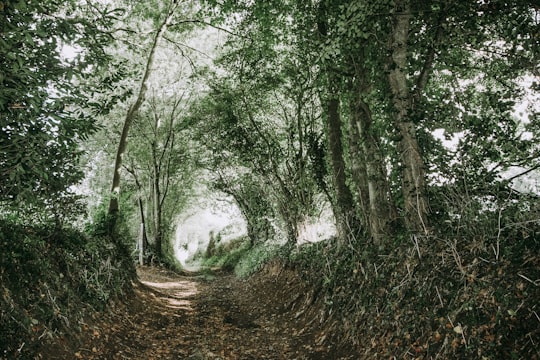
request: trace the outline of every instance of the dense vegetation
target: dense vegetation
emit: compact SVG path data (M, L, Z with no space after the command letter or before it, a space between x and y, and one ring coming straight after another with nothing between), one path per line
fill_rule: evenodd
M129 288L134 262L179 266L173 252L176 216L188 207L196 185L202 184L233 199L247 223L247 237L235 246L210 248L205 262L249 275L271 257L298 272L316 289L311 302L322 301L325 311L320 320L333 325L339 338L380 356L462 358L540 358L540 229L537 179L540 166L538 89L540 39L538 6L533 0L385 1L208 0L200 2L164 0L45 1L0 1L0 48L0 304L0 356L31 356L40 339L73 330L85 311L101 309ZM330 212L336 236L316 244L297 246L308 225L321 221L324 210ZM129 258L135 248L139 258Z
M69 341L75 341L84 323L98 311L102 311L114 300L130 294L134 271L131 259L126 254L124 246L115 244L108 236L99 233L104 231L94 228L89 228L87 233L65 228L60 230L46 225L29 226L12 220L3 220L0 224L0 248L3 255L0 261L0 290L3 294L0 298L0 351L0 358L12 359L17 358L33 358L43 344L58 336Z

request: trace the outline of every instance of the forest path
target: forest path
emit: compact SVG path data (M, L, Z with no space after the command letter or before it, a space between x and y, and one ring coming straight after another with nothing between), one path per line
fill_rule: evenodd
M115 311L88 328L89 337L84 346L75 354L78 359L191 359L195 360L276 359L344 359L353 357L337 356L333 349L317 345L317 334L303 330L307 327L286 309L291 303L282 297L286 284L268 280L268 276L256 282L240 280L229 274L211 275L179 275L163 269L140 266L138 273L141 284L137 284L135 291L136 299L129 300L130 305L121 311Z

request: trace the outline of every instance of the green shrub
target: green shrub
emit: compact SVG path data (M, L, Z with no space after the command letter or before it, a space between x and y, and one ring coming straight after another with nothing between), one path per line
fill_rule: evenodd
M261 270L264 265L279 254L279 252L282 247L281 245L267 243L263 243L247 249L241 258L239 258L234 268L235 274L241 278L245 278L254 273Z
M89 312L105 308L111 300L129 291L134 273L132 263L125 255L125 251L106 236L90 236L74 229L60 229L46 225L34 226L26 226L11 220L0 220L0 320L0 358L33 358L43 337L52 336L76 329L77 320Z
M216 251L213 252L213 255L205 259L203 259L202 266L208 268L219 268L225 271L232 271L235 267L238 262L246 253L250 247L249 240L242 238L237 240L233 240L236 246L226 249L225 250L223 246L217 247Z

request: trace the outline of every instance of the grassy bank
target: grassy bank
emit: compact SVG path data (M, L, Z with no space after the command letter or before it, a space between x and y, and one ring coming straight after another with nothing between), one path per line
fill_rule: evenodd
M86 316L106 308L111 301L130 291L131 281L134 275L133 266L122 247L108 237L91 229L88 233L70 229L58 229L47 226L26 226L11 220L0 220L0 358L11 359L33 359L45 342L58 337L64 337L71 340L76 339Z

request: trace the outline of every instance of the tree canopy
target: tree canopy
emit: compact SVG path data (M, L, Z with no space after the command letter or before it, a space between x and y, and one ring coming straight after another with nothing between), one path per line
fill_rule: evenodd
M138 261L175 264L174 239L179 215L192 205L199 185L232 199L248 226L244 249L257 249L273 242L284 246L286 256L295 257L308 225L329 221L334 231L324 239L331 250L319 248L324 257L320 287L326 291L328 305L355 310L357 324L367 312L354 302L365 295L356 288L377 289L379 264L406 275L412 285L410 266L422 266L423 257L451 256L464 280L473 282L456 246L463 243L473 264L499 265L504 241L521 259L538 246L539 187L523 187L538 182L539 157L540 7L533 0L425 0L354 0L204 0L10 1L0 2L0 216L21 224L54 223L55 229L95 221L93 236L124 233L126 238L110 238L140 252ZM435 286L441 303L437 280L417 287ZM220 236L211 234L212 248ZM400 284L389 296L398 296Z

